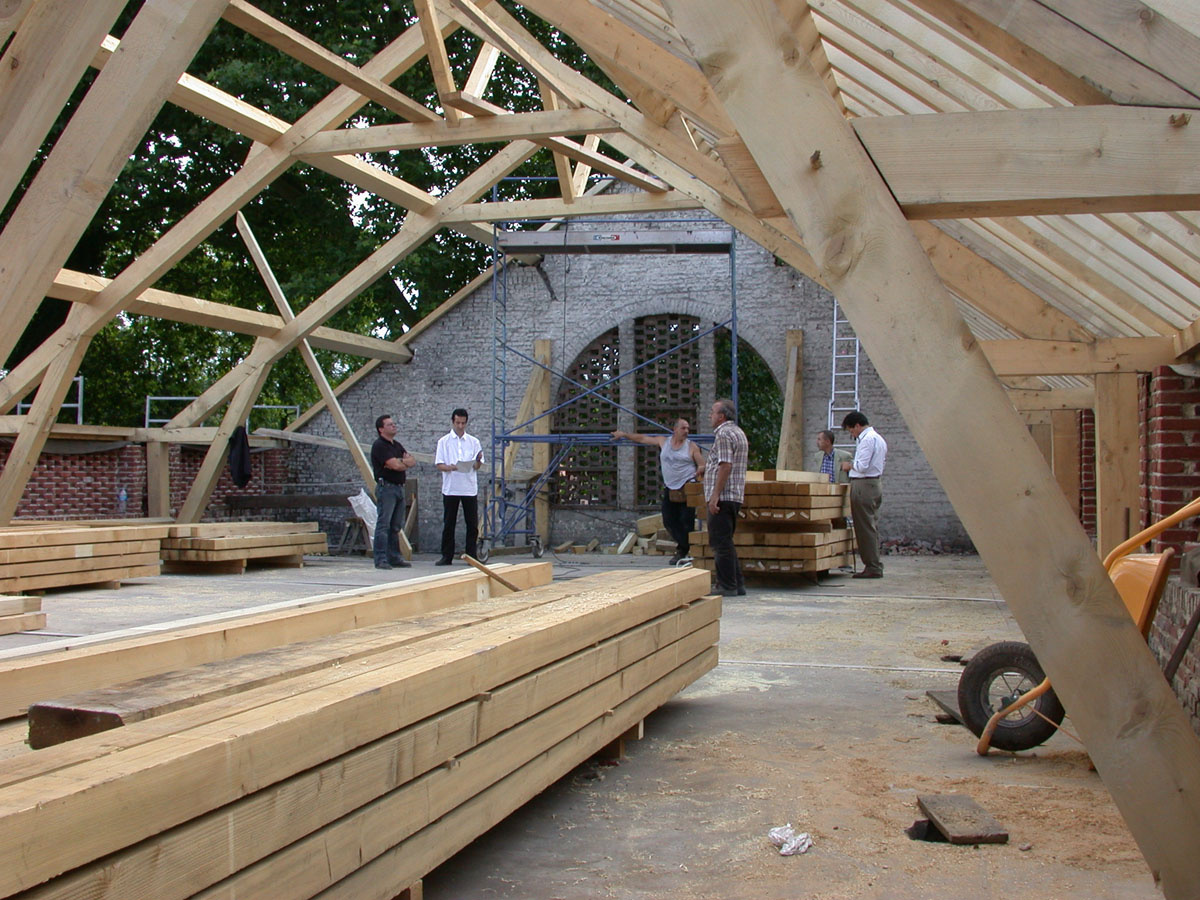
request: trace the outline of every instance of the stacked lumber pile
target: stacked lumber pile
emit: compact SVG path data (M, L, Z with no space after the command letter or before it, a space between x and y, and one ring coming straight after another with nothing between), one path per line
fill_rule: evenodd
M167 533L167 525L73 523L43 523L16 525L0 529L0 594L13 594L86 584L117 585L123 580L160 574L160 543Z
M46 616L41 611L41 601L39 597L17 596L0 596L0 635L9 634L45 628Z
M479 573L460 573L389 586L405 596L335 600L339 623L355 604L370 626L274 649L271 653L162 677L153 713L98 733L0 762L0 897L23 891L24 900L77 897L173 900L189 897L391 899L578 764L635 729L645 716L715 665L721 600L706 596L707 574L686 569L648 573L612 572L507 593ZM177 654L168 635L158 635L146 659L122 649L135 672L174 657L222 656L232 642L257 647L268 634L291 637L307 617L299 609L241 630L216 623L187 636ZM504 567L504 577L520 586L550 575L548 564ZM108 685L107 700L130 707L148 685ZM386 622L382 611L407 605L416 614ZM443 586L452 583L461 602L451 603ZM108 652L100 645L89 649L94 660ZM88 697L62 703L83 708Z
M848 486L828 483L826 475L798 471L768 470L748 473L745 497L734 540L743 574L773 574L816 573L854 564L855 540L846 520L848 513ZM694 567L713 571L714 563L708 533L701 530L690 535ZM702 522L707 519L702 484L688 484L687 497Z
M304 554L328 554L327 539L315 522L291 523L261 522L222 522L170 526L168 534L162 543L162 557L165 572L183 572L201 569L206 572L243 573L251 559L259 564L302 567Z

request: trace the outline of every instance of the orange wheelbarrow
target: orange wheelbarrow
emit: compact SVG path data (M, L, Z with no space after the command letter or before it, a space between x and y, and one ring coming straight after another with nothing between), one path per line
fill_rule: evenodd
M960 677L957 694L962 721L979 739L976 750L984 756L991 747L1011 751L1027 750L1044 742L1060 727L1065 712L1029 645L1021 642L1007 641L985 647L973 656ZM1128 539L1110 552L1104 561L1104 566L1143 636L1147 638L1168 575L1173 548L1157 554L1134 554L1130 552L1175 524L1200 513L1200 497L1174 513Z

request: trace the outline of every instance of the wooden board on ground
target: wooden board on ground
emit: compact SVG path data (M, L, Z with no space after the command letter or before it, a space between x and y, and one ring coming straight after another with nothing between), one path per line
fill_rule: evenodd
M819 547L842 541L853 540L853 532L849 529L834 529L819 531L772 531L744 530L740 529L734 533L734 546ZM691 544L697 546L709 546L710 532L691 532L689 539Z
M941 794L936 795L918 795L918 805L934 826L953 844L1007 843L1009 834L1002 824L966 794Z
M95 544L108 541L160 540L167 536L168 525L137 525L89 528L76 526L72 523L56 528L14 528L8 525L0 530L0 549L6 549L63 545Z
M219 538L249 535L267 535L290 534L319 531L318 522L283 522L231 521L229 522L218 522L170 525L166 538Z

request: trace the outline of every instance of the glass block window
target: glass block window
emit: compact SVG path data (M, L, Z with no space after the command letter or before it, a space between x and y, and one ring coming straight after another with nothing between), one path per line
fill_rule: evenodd
M673 352L637 371L633 376L636 380L635 407L637 412L670 429L679 417L687 418L696 432L700 385L700 343L696 342ZM700 321L696 317L673 314L663 314L639 318L634 321L634 364L638 365L668 351L700 333ZM662 486L657 448L639 447L636 452L635 472L636 484L636 501L639 506L656 507L660 504ZM639 422L638 431L654 431L645 422Z
M590 506L615 507L618 502L617 454L615 446L575 446L563 459L552 479L552 501L561 506ZM619 374L619 329L613 328L597 338L581 352L567 372L568 378L582 387L564 380L555 402L556 407L580 396L587 389L611 380ZM615 384L568 404L554 414L552 428L554 433L607 433L618 428L617 408L601 397L619 402L619 384Z

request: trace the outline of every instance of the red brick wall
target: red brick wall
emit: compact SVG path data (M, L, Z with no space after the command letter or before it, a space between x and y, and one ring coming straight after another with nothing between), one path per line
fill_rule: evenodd
M1095 420L1093 410L1082 410L1079 415L1080 439L1080 521L1089 537L1096 540L1096 491L1095 468Z
M16 518L94 519L146 516L146 462L144 445L128 446L92 453L42 453L16 511ZM272 449L251 453L252 480L241 490L233 485L226 468L219 478L208 513L209 517L221 515L220 500L232 494L278 493L294 481L290 469L290 452L286 449ZM176 511L186 497L204 456L202 450L172 445L170 450L171 506ZM10 447L0 447L0 469L7 460ZM123 506L119 498L122 488L127 493Z
M1200 379L1182 376L1165 367L1160 367L1150 375L1147 402L1148 439L1146 449L1144 485L1147 496L1146 521L1156 521L1173 512L1200 494ZM1159 552L1169 546L1175 546L1179 552L1197 541L1197 520L1193 519L1163 533L1154 543L1153 551Z

